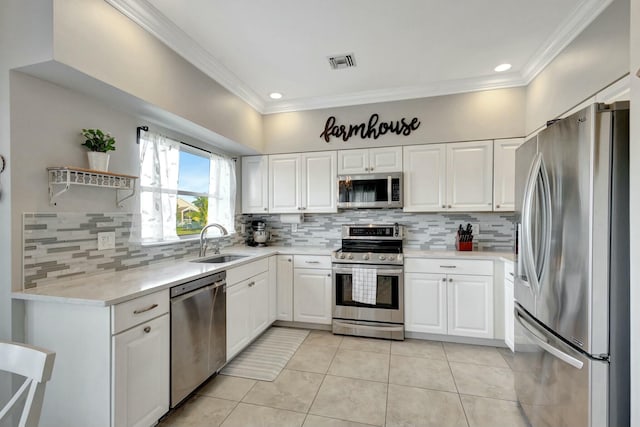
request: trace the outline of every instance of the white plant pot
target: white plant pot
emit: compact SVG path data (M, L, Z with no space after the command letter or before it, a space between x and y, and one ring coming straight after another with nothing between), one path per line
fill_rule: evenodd
M110 156L109 154L101 152L88 152L89 169L99 171L104 171L104 172L108 171L109 158Z

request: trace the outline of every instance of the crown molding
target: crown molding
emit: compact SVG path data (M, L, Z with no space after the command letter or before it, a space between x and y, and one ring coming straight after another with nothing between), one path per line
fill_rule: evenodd
M498 76L452 80L414 87L407 87L377 90L321 97L315 97L271 102L266 104L263 114L269 114L349 106L385 102L389 102L445 95L524 86L525 84L519 73L511 73Z
M557 28L541 47L535 53L522 69L522 77L527 85L568 45L603 11L614 1L612 0L583 0Z
M145 0L104 0L109 4L140 26L185 59L225 88L246 102L258 112L262 112L264 105L264 101L261 97L181 29L153 6Z
M396 101L426 97L521 86L527 85L572 41L605 9L611 4L614 0L583 0L524 66L521 73L515 72L494 76L455 80L433 83L419 86L367 91L355 93L277 101L266 100L258 94L146 0L104 0L139 25L200 70L262 114L269 114L374 103Z

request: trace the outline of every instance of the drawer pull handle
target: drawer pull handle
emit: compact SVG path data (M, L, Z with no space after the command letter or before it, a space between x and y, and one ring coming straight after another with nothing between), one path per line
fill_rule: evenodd
M457 267L454 265L440 265L440 268L445 268L454 269Z
M251 282L247 285L250 287L253 287L255 284L255 282Z
M510 276L514 277L514 273L513 272L509 272Z
M310 264L318 264L321 262L317 261L307 261L309 260L305 261L305 263Z
M137 315L151 310L159 306L157 305L159 304L152 304L151 306L147 307L148 308L134 310L134 312L133 313Z
M146 333L149 333L151 331L151 327L149 326L146 327L142 330Z

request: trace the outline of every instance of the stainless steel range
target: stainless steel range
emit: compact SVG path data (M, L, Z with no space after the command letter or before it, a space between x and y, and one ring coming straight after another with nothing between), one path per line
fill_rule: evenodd
M403 271L403 248L404 227L397 224L347 225L342 226L342 247L333 253L332 275L333 281L333 333L400 340L404 340L404 294Z

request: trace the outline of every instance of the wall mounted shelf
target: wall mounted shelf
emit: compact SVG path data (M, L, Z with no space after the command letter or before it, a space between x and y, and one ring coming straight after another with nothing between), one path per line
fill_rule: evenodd
M57 204L53 201L63 193L69 190L72 185L77 185L116 189L116 205L122 208L122 203L126 200L132 198L135 194L135 184L138 177L134 176L113 173L73 167L47 167L49 179L49 198L51 206Z

